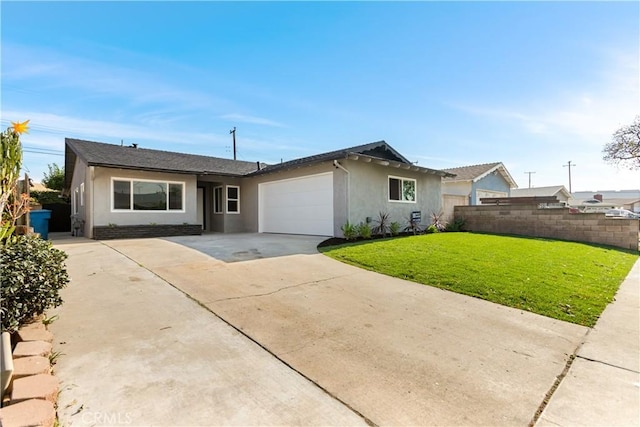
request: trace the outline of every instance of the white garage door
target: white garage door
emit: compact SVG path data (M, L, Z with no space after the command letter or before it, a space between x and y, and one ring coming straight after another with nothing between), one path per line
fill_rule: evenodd
M332 236L333 232L333 172L259 184L259 232Z

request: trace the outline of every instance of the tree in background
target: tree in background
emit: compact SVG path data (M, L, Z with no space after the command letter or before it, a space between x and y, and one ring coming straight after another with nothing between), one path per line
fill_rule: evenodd
M604 154L603 159L611 164L625 166L631 169L640 169L640 116L636 116L632 124L620 128L613 134L611 142L605 145L603 152Z
M48 164L49 173L44 172L43 184L49 189L61 191L64 187L65 175L64 168L61 168L55 163L51 164Z

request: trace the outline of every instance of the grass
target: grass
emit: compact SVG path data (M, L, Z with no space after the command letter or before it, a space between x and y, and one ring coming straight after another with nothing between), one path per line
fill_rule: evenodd
M437 233L433 234L320 248L323 253L337 260L380 273L440 288L589 327L593 326L638 258L638 253L614 248L554 240L469 233Z

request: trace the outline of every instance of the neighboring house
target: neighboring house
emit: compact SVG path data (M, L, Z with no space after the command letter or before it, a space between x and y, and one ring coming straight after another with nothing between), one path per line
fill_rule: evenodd
M81 223L86 237L99 238L108 227L112 231L123 225L154 226L158 236L163 231L178 234L197 223L208 232L262 232L338 236L342 236L341 227L347 222L356 223L375 220L380 212L390 213L391 220L405 224L413 211L421 211L424 223L429 213L441 210L441 179L453 174L414 165L384 141L339 150L272 165L156 150L71 139L65 139L65 188L71 196L74 220Z
M562 185L556 186L538 187L522 189L511 189L511 197L556 197L558 200L560 205L566 206L571 204L572 198L571 193Z
M617 191L597 191L593 192L583 191L573 193L574 201L571 205L580 208L589 208L588 211L606 211L607 209L616 208L626 209L640 214L640 190L619 190Z
M443 169L454 176L443 177L442 188L443 195L465 196L468 201L467 205L477 205L481 204L480 198L491 197L509 197L511 193L511 189L517 188L517 184L511 176L506 168L501 162L475 165L447 169Z

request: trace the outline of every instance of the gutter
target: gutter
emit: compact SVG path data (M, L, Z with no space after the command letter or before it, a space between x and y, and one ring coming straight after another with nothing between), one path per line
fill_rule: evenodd
M340 164L337 160L333 160L333 165L337 168L343 170L347 175L347 186L346 190L347 206L347 220L350 224L351 223L350 218L350 201L351 203L350 196L350 172Z

